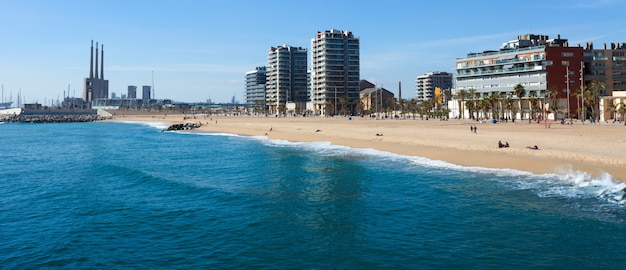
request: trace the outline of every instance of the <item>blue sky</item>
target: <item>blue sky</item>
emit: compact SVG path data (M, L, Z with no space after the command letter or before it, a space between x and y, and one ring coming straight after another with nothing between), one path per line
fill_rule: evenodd
M471 52L497 49L501 43L527 33L541 34L569 39L571 45L593 42L597 48L604 43L626 42L626 25L623 18L626 0L592 0L462 1L415 1L399 0L377 1L224 1L220 0L206 1L73 1L0 0L0 82L4 87L5 101L11 95L16 102L19 90L26 102L49 103L51 99L61 98L70 85L70 95L82 96L82 80L89 74L90 40L104 44L105 78L109 80L109 92L126 93L127 85L151 85L153 73L156 97L189 102L212 100L219 102L229 101L234 96L240 102L244 101L244 77L246 72L266 64L270 46L287 45L309 48L311 39L317 32L331 29L348 30L361 39L361 77L397 94L398 82L402 82L403 98L415 97L415 77L430 71L454 71L454 60Z

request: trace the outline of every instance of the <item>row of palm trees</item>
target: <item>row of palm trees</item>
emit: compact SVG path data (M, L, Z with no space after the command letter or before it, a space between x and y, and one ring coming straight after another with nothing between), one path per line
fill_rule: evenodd
M557 101L558 99L558 89L555 87L550 87L543 96L539 96L538 91L530 91L526 97L527 92L523 85L517 84L513 89L512 93L517 99L517 106L513 105L514 101L512 96L501 92L479 93L475 89L463 90L459 90L455 96L459 103L459 108L464 112L467 108L471 118L488 118L487 115L494 119L508 117L515 120L518 116L523 120L527 111L527 119L535 119L539 117L543 110L541 100L548 105L545 113L552 113L556 118L558 114L564 115L568 118L573 117L570 111L568 114L568 108L559 108ZM593 80L587 86L583 86L579 89L574 91L573 96L582 101L578 112L579 118L586 119L589 112L591 117L595 121L599 121L599 104L600 96L605 90L605 86L603 82ZM616 112L626 105L614 105L608 109ZM526 99L528 110L524 110L523 101L524 97ZM465 119L465 114L461 113L460 117Z
M466 109L472 119L504 119L522 120L526 119L533 120L545 117L543 112L553 114L555 119L560 115L564 115L568 118L573 116L567 112L568 108L558 108L558 89L554 87L549 87L541 97L539 91L527 91L522 84L517 84L510 94L500 92L480 93L474 89L460 90L453 96L450 90L445 90L439 95L426 100L416 99L407 100L385 99L379 97L370 97L376 100L381 100L381 104L376 104L372 109L366 110L362 100L350 101L347 96L342 95L335 101L327 101L325 108L325 115L358 115L362 116L374 113L383 113L388 116L395 112L399 112L403 117L409 114L415 119L418 114L421 119L434 117L439 118L447 118L449 114L448 103L453 98L459 102L460 118L464 119ZM573 96L583 103L578 112L579 118L586 119L588 114L593 121L599 121L599 107L600 95L606 90L603 82L593 80L586 86L574 91ZM621 119L625 120L626 110L626 103L614 104L610 102L605 110L614 116L620 113ZM544 104L548 105L544 110Z

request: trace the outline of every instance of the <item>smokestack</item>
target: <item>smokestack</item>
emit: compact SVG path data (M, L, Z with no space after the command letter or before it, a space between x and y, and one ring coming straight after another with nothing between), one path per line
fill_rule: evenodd
M100 70L101 72L100 79L104 79L104 67L103 69L104 56L103 43L101 46L101 70Z
M90 66L90 73L89 78L92 79L93 77L93 39L91 42L91 48L90 52L91 50Z
M95 55L96 53L95 62L95 75L94 73L95 79L98 79L98 42L96 42L96 48Z
M399 81L398 88L399 89L398 92L398 100L400 103L402 99L401 96L402 98L401 85L401 81Z

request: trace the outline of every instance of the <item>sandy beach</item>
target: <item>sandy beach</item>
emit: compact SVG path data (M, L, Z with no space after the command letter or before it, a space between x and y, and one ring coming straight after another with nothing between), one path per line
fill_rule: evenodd
M369 148L409 156L419 156L465 166L474 166L492 168L507 168L538 173L574 174L584 172L595 178L607 173L617 180L626 181L626 127L622 124L584 124L563 125L559 123L529 123L525 121L492 124L486 122L482 123L470 120L457 120L441 121L437 119L424 120L416 119L393 120L389 119L381 120L357 117L348 118L306 117L290 117L282 118L259 116L211 116L197 115L193 117L186 117L182 115L163 115L117 114L111 121L161 122L171 124L188 122L201 123L203 126L191 132L220 132L244 135L263 136L273 139L303 142L324 142L356 148ZM498 141L509 142L510 148L498 148ZM526 147L538 145L539 150L533 150ZM476 133L471 131L470 126L476 126Z

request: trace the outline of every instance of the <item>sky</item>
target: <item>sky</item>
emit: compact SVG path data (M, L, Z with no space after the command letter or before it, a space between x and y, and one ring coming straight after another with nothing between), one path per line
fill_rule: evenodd
M528 33L547 35L552 39L558 34L569 40L570 47L592 41L597 49L604 43L626 43L626 26L623 15L626 10L626 0L557 0L497 1L482 0L468 1L409 1L405 0L369 1L318 0L314 1L276 1L180 0L176 1L144 0L123 1L45 0L0 0L0 82L4 90L4 100L17 102L17 94L21 93L23 103L48 103L66 96L82 97L83 79L89 75L90 49L92 40L104 45L104 77L109 80L109 93L125 94L129 85L154 85L155 98L184 102L230 102L233 96L238 103L245 103L245 73L266 64L269 47L283 45L310 48L310 42L317 32L333 29L350 31L360 39L360 77L397 94L400 82L404 99L415 97L415 77L431 71L454 72L455 60L473 52L498 49L502 43Z

